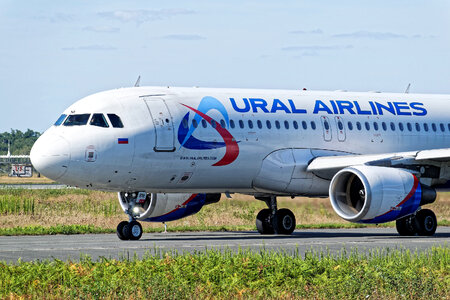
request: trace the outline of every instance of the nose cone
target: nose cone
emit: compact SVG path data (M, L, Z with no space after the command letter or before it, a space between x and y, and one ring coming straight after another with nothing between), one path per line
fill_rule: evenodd
M30 158L33 166L38 172L51 179L56 180L62 177L67 172L70 160L70 150L69 143L63 137L49 133L44 133L35 143L32 148L30 154Z

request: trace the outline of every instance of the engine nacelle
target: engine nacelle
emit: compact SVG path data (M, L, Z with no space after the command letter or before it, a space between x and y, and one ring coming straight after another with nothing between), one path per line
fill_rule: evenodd
M152 222L165 222L177 220L197 213L205 205L215 203L220 200L220 194L180 194L172 193L168 194L164 193L154 193L148 194L144 192L134 192L130 193L120 192L118 194L120 205L125 212L130 214L137 220Z
M346 168L338 172L332 179L329 190L330 200L334 210L341 217L347 221L365 223L382 223L392 221L402 217L416 212L420 205L434 202L436 198L436 193L434 189L421 185L416 176L406 170L393 168L370 166L356 166Z

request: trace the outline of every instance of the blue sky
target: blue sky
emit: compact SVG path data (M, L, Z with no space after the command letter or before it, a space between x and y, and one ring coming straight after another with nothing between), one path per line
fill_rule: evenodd
M0 132L13 129L43 131L52 124L66 107L80 98L99 91L133 85L138 75L142 76L141 85L155 85L292 89L307 89L404 92L408 83L412 83L411 92L424 93L450 93L450 1L381 0L377 1L335 1L330 0L308 1L233 1L66 1L0 0Z

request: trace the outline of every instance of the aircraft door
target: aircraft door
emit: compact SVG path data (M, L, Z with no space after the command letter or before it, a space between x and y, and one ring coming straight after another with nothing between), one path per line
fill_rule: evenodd
M154 151L159 152L170 152L175 151L174 140L174 129L172 117L166 103L164 99L160 98L153 97L144 98L146 104L148 108L154 125L155 131L155 144Z
M331 141L332 137L332 133L331 126L329 119L327 116L321 116L321 121L323 129L323 134L324 140L328 142Z
M335 118L335 122L336 124L338 141L340 142L344 142L346 138L346 134L345 129L344 122L342 118L343 117L337 116Z

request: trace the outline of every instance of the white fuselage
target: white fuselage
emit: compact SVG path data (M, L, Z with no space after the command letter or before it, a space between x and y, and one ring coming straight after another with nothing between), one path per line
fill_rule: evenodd
M273 90L182 88L136 87L103 92L86 97L73 104L63 113L67 116L77 114L115 114L121 118L123 128L111 127L111 121L105 117L109 127L90 126L90 121L85 125L67 126L63 124L49 128L38 140L31 153L33 163L44 175L67 184L87 188L115 191L176 192L225 192L258 193L262 190L255 188L255 181L266 157L278 150L289 149L310 151L303 159L308 160L316 156L343 154L372 154L447 148L450 143L450 95L434 95ZM310 187L291 190L286 194L327 195L329 179L318 179L322 183L315 189ZM269 194L272 189L262 189Z

